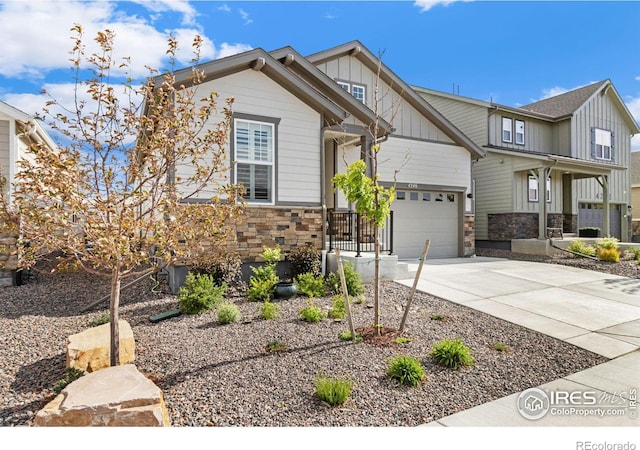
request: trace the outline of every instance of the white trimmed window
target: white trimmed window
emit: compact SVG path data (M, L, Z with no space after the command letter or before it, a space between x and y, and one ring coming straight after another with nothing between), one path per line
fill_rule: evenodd
M234 122L235 156L236 161L235 182L244 185L246 189L245 199L249 202L273 203L274 183L274 124L247 120L236 119Z
M513 123L512 119L507 117L503 117L502 120L502 141L507 143L511 143L512 141L512 129Z
M349 83L345 83L343 82L337 81L337 84L343 89L347 92L351 93L351 87Z
M515 144L520 145L524 145L525 143L525 122L520 120L515 120Z
M365 103L365 87L361 85L359 85L353 84L351 88L351 92L354 97L358 100L363 103Z
M609 161L613 160L612 155L613 140L611 131L595 128L594 131L594 158Z
M537 177L533 176L528 176L528 200L531 202L535 202L539 201L539 190L538 181ZM546 182L546 199L547 203L551 203L551 180L549 176Z

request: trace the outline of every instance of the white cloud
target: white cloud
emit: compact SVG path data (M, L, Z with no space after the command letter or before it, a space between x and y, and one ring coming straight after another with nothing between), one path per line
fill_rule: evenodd
M640 81L640 76L636 76L635 79L636 81Z
M545 99L559 95L567 92L571 90L572 89L568 89L558 86L556 86L551 88L543 89L543 95L541 99Z
M167 40L170 33L180 42L176 58L179 65L188 65L193 57L191 46L194 36L203 34L200 26L194 23L197 13L185 0L158 0L150 1L138 0L141 5L154 14L173 13L182 14L183 27L168 30L155 28L151 18L126 13L118 8L118 2L105 1L87 2L59 0L29 2L5 2L0 10L0 27L3 31L0 43L0 74L10 78L44 79L47 73L56 69L70 68L69 53L72 45L70 29L77 23L83 26L87 55L98 49L93 40L97 32L109 29L115 32L116 36L114 45L116 60L120 61L123 56L131 57L131 66L135 69L132 75L136 77L149 75L144 66L161 68L166 61ZM219 53L213 42L204 35L201 53L201 60L215 59L221 55L226 56L236 48L240 51L247 49L248 45L221 43Z
M242 9L239 9L239 13L241 17L244 21L244 25L248 25L254 22L253 21L249 16L249 13L248 13Z
M636 121L636 122L640 124L640 97L636 97L625 101L625 103ZM631 151L640 151L640 134L634 136L631 140Z
M231 8L226 4L221 5L223 6L218 7L218 10L225 12L230 12L231 10Z
M221 58L229 56L251 50L253 48L246 44L234 44L222 43L217 54L217 58Z
M455 3L460 1L465 2L475 1L473 0L416 0L413 5L421 8L421 12L425 12L429 10L438 5L448 6L450 4Z

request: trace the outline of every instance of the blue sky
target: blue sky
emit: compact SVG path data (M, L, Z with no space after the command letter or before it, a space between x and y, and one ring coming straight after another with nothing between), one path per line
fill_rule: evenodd
M259 47L269 50L291 45L304 55L313 53L357 39L375 53L382 51L384 63L408 83L508 105L519 106L609 77L635 117L640 122L640 2L580 1L555 2L487 1L279 1L227 2L170 0L73 2L64 0L9 1L0 2L0 99L29 113L39 112L45 100L39 92L44 88L58 98L68 97L72 91L68 55L71 43L69 30L74 23L82 24L91 38L100 29L111 28L117 33L116 50L133 59L133 65L142 69L145 64L162 68L168 33L172 33L186 45L196 33L206 38L203 59L208 60ZM178 63L187 65L189 59L186 50ZM633 148L640 151L640 136L635 136Z

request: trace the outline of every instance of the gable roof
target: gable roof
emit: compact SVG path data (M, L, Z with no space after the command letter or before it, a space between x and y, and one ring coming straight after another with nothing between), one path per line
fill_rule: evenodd
M610 83L609 80L606 80L595 83L545 99L520 107L522 109L550 116L556 118L571 115L605 84Z
M277 50L271 51L270 55L281 62L284 66L289 68L311 85L322 94L329 98L364 124L374 123L376 119L375 113L363 103L347 92L334 81L290 46L287 46ZM385 135L391 133L393 129L391 124L380 118L379 123L380 131Z
M0 101L0 112L14 119L20 125L21 129L18 129L22 134L27 135L48 146L53 149L57 147L55 143L38 120L35 119L30 115L4 102Z
M405 100L456 143L469 151L473 157L477 159L485 156L485 152L419 95L406 83L393 72L359 41L355 40L336 47L313 54L306 57L308 61L315 65L344 56L349 55L356 58L373 72L377 74L379 62L381 71L380 76L382 80L390 86Z
M263 49L259 48L245 52L198 65L197 68L205 73L205 82L211 80L249 69L261 72L290 92L319 113L324 114L326 119L332 124L340 123L348 117L348 113L315 90L307 83L287 69L282 64ZM192 73L192 66L175 72L175 85L193 86ZM163 75L154 78L161 82Z

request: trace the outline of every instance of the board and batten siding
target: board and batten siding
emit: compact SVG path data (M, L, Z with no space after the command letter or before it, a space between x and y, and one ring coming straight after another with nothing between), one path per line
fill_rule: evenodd
M0 162L1 170L0 174L8 180L9 180L10 170L9 171L10 161L10 121L6 120L0 119Z
M553 146L553 128L552 124L537 120L530 117L520 116L512 112L498 110L494 113L489 115L489 144L497 147L523 151L531 151L547 153L555 153ZM512 132L512 143L502 141L502 118L509 118L513 120L522 120L525 124L525 138L524 145L515 144L515 132Z
M479 105L450 98L419 91L418 93L429 103L474 142L477 146L485 146L488 142L487 108Z
M244 71L206 82L196 87L204 98L209 91L218 92L221 106L225 98L235 98L232 108L233 112L279 119L276 148L277 155L276 168L276 205L280 202L321 205L321 188L320 184L321 172L321 115L263 73L249 69ZM189 166L181 166L177 172L187 174L193 169ZM213 125L221 120L221 116L214 116L210 120ZM211 192L202 192L199 198L204 199L211 196ZM229 145L227 145L227 159L230 166L229 153Z
M396 135L444 143L454 143L451 139L441 130L428 120L417 110L403 99L400 93L380 79L379 92L379 103L377 109L380 116L387 121L392 123ZM375 104L374 93L377 75L356 58L351 56L344 56L333 60L327 61L317 65L318 68L333 80L357 84L365 87L365 103L370 109L375 110ZM348 118L346 122L351 123Z
M513 164L511 158L488 151L486 157L479 160L473 164L473 177L475 181L475 227L476 239L481 240L488 239L488 214L499 213L509 213L513 211L514 198L513 187Z
M630 161L630 135L631 131L617 107L610 98L610 94L598 94L578 109L574 114L571 124L572 148L572 156L581 159L594 161L591 155L591 128L596 127L614 132L614 142L615 150L613 163L620 166L629 167ZM610 201L620 203L630 203L630 170L613 170L609 183ZM602 202L602 187L595 179L577 180L574 210L577 211L577 202Z

